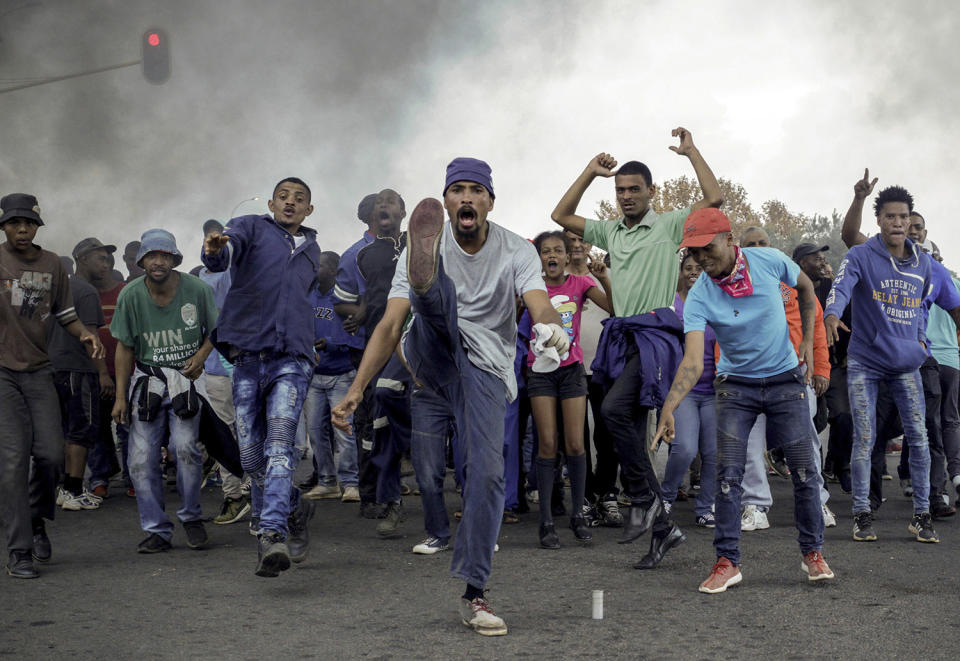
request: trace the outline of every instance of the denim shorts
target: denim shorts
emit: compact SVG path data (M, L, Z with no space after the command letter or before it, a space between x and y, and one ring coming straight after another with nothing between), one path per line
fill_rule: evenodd
M529 372L527 378L527 391L528 397L544 396L557 398L561 400L587 396L587 381L583 365L581 361L557 368L554 372L545 373Z

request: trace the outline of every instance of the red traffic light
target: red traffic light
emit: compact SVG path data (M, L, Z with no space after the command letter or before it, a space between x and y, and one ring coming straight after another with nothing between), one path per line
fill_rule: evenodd
M142 66L143 74L147 81L153 84L163 84L169 79L171 70L170 53L169 47L170 43L165 31L158 29L149 29L142 34L141 46Z

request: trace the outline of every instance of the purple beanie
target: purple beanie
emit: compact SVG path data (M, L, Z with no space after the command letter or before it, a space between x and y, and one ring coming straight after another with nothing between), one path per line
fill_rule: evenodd
M468 181L482 184L488 191L491 198L495 198L490 165L481 160L467 157L459 157L450 162L447 167L444 194L451 185L458 181Z

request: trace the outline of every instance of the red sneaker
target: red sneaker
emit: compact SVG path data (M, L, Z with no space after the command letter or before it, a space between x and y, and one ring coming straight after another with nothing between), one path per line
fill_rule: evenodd
M811 551L803 556L801 566L801 570L808 575L808 581L814 581L834 579L835 575L829 567L820 551Z
M134 487L133 486L129 486L126 490L126 494L128 497L135 498L136 496L136 492Z
M719 557L708 577L699 587L699 591L710 594L723 592L729 587L740 583L742 579L742 575L738 567L733 565L730 560L724 557Z
M97 497L101 499L106 499L108 495L108 488L104 485L98 485L93 489L92 494Z

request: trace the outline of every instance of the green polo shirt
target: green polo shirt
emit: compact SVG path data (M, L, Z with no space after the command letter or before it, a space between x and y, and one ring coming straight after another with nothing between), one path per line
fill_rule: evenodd
M679 261L677 251L681 243L684 223L692 210L688 207L658 215L650 208L639 223L628 229L622 219L615 221L586 220L584 240L610 253L613 288L613 304L615 316L626 317L646 313L658 308L668 307L673 304L679 275Z

